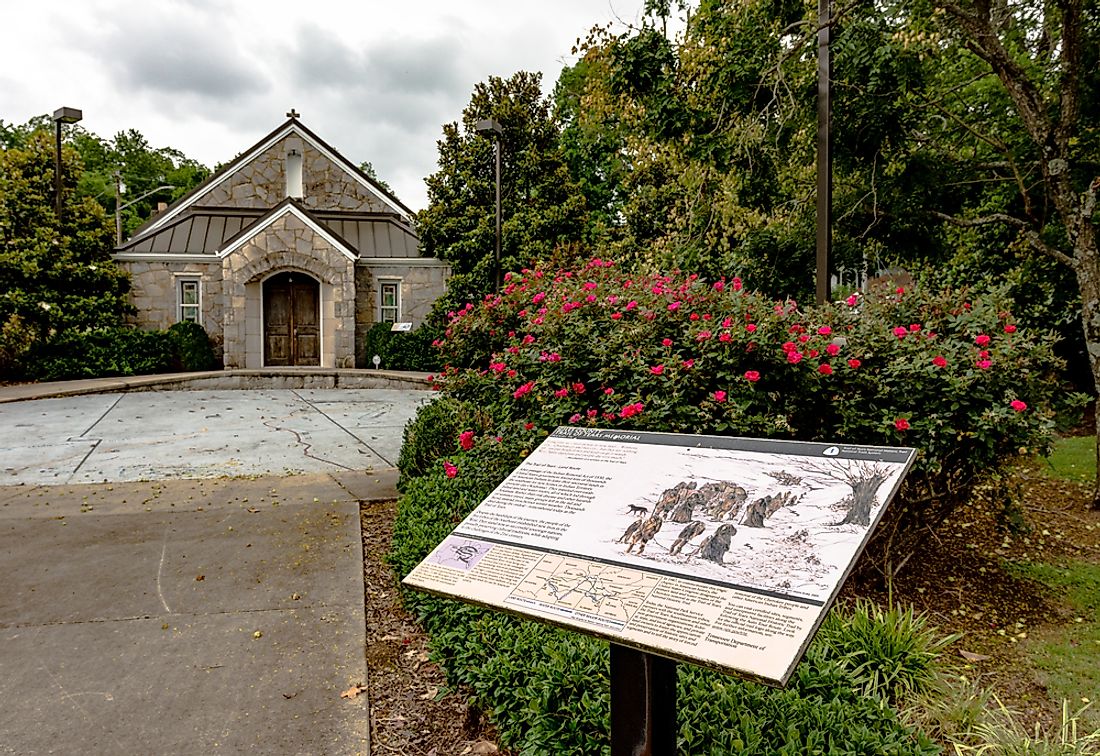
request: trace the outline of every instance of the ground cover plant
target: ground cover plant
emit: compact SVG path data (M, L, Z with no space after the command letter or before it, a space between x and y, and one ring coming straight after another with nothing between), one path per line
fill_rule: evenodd
M436 380L445 397L407 428L400 502L391 561L402 576L558 424L916 446L918 461L877 549L877 564L887 575L898 568L918 541L914 537L964 505L979 482L986 485L1018 455L1046 449L1051 441L1058 366L1047 334L1021 329L997 294L971 298L966 293L896 288L819 308L801 308L792 301L775 302L745 289L737 279L710 281L682 274L631 276L597 259L574 271L528 270L510 277L502 293L456 311L438 345L452 363ZM786 691L776 692L688 668L681 671L681 749L688 753L931 753L936 747L897 715L932 685L942 638L896 644L867 639L931 633L903 611L869 617L867 607L855 606L840 625L856 636L842 647L867 649L868 659L830 654L825 631ZM606 646L577 636L447 601L410 594L407 599L433 636L435 652L455 684L466 685L495 718L503 741L526 753L597 752L606 747ZM741 713L714 725L714 700L728 701L720 710ZM933 649L899 662L892 649Z

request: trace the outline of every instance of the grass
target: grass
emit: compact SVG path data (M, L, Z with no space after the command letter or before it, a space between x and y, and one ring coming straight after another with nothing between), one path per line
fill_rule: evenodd
M1030 640L1026 648L1054 700L1065 699L1074 707L1092 703L1081 716L1082 723L1090 729L1100 729L1100 619L1100 564L1072 561L1060 566L1040 563L1014 564L1010 567L1014 572L1041 582L1065 597L1073 617L1071 622Z
M1096 468L1095 453L1095 436L1065 436L1056 442L1051 453L1045 460L1049 466L1048 472L1054 477L1078 483L1089 483L1094 480Z

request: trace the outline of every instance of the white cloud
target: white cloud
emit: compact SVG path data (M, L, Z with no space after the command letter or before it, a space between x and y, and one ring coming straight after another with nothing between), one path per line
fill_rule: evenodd
M416 210L427 204L423 178L435 170L436 146L443 124L458 119L476 83L492 75L507 76L518 70L543 71L545 89L549 92L575 40L594 25L617 19L636 23L643 0L617 0L604 4L584 0L532 1L483 0L459 5L443 0L409 0L399 3L316 0L308 3L286 0L84 0L78 3L20 3L6 9L0 47L0 119L18 123L64 105L83 109L84 127L107 138L129 127L141 131L154 146L172 146L209 165L229 160L283 121L285 111L295 106L305 124L356 163L369 160L405 203Z

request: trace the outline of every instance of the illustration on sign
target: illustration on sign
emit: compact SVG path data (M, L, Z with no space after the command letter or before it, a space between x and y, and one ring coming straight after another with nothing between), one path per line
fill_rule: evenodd
M785 682L912 461L914 450L714 437L559 428L500 485L404 581L411 586L533 616L644 649L734 671L769 682Z

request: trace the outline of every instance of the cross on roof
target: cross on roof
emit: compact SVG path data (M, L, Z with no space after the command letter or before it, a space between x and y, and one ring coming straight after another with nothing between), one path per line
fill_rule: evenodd
M289 118L298 118L300 114L293 108L288 112L287 111L286 116Z

